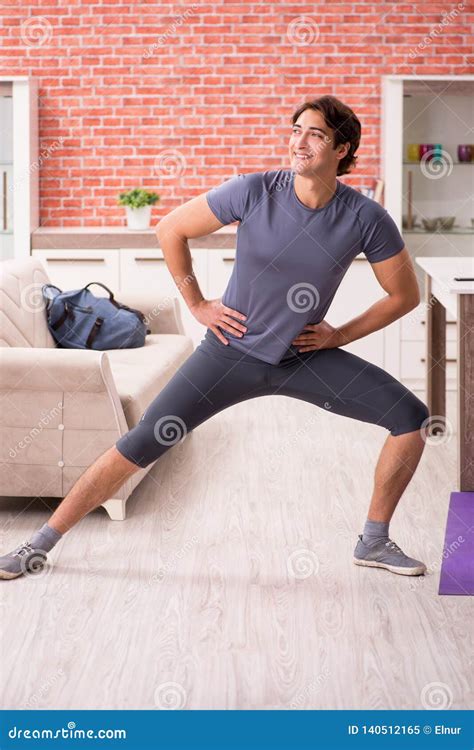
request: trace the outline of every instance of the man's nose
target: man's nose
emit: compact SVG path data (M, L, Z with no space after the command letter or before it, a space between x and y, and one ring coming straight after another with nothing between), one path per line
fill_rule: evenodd
M305 135L301 135L296 139L295 143L295 147L298 148L305 148L307 144L307 138Z

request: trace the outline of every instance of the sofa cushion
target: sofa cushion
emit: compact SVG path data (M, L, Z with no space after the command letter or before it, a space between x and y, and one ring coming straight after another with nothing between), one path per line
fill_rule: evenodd
M5 260L0 265L0 346L21 347L56 347L55 342L49 331L46 319L45 304L41 291L43 284L50 282L46 272L41 262L35 258L29 258L22 260Z
M134 427L149 404L168 382L176 371L194 350L193 342L189 337L178 334L153 334L147 336L145 346L139 348L107 351L113 376L124 411L129 428Z

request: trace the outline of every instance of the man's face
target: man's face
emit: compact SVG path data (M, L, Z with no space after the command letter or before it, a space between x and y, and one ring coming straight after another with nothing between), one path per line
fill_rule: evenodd
M328 127L321 112L310 109L306 109L298 118L292 129L289 144L289 153L291 168L300 175L307 176L321 173L333 172L337 174L338 163L348 150L349 144L340 144L334 151L334 131Z

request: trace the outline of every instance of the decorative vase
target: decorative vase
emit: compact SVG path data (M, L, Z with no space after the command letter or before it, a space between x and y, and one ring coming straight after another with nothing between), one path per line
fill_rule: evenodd
M407 157L408 161L413 162L418 162L420 159L420 144L408 144L407 149Z
M433 157L434 153L434 144L421 144L420 147L420 160L426 161L430 161Z
M149 228L150 224L152 205L148 205L140 208L133 208L129 206L125 206L126 210L127 224L127 228L135 230L145 230Z
M470 162L472 159L472 147L468 144L459 144L457 150L458 158L459 162Z

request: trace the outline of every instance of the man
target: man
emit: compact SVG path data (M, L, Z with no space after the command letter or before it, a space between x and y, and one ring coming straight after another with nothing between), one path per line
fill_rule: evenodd
M387 372L339 347L384 327L419 305L419 290L411 260L395 222L379 204L336 179L354 167L361 131L360 122L352 110L333 96L323 96L300 106L293 116L289 146L290 168L238 175L169 213L157 226L157 235L170 271L194 317L207 328L205 338L146 409L138 424L94 462L83 474L49 519L28 541L0 559L0 577L12 579L45 560L47 552L82 517L110 497L132 472L154 461L192 429L221 410L246 399L277 394L295 397L348 417L384 426L389 432L375 470L374 488L365 525L354 551L355 564L379 567L404 575L424 574L426 565L406 555L388 536L390 519L422 456L428 411L426 405ZM187 239L206 235L234 221L239 221L236 258L231 278L222 299L205 300L193 274ZM345 273L358 252L364 252L386 295L362 314L336 329L323 319ZM169 441L170 430L177 439Z

